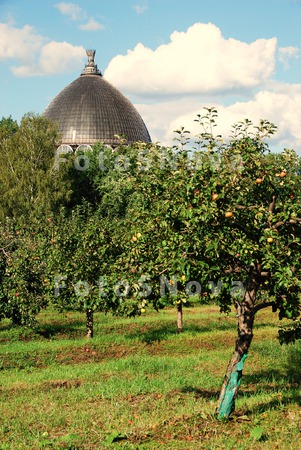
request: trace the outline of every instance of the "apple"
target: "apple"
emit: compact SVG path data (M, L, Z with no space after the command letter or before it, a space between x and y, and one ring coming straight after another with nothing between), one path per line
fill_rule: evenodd
M145 308L141 308L140 311L142 314L146 312L146 309Z
M213 193L215 194L212 194L212 201L214 201L218 198L218 194L217 193Z
M225 214L226 219L227 218L231 218L233 216L233 212L229 211L228 210Z
M263 180L262 178L257 178L255 181L256 184L261 184Z
M140 232L139 231L136 235L137 238L140 238L142 236Z
M274 237L268 237L267 240L268 243L272 243L274 239L272 238Z
M137 237L135 236L133 236L132 239L133 242L136 242L137 241Z
M20 293L18 292L14 294L16 295L14 296L19 297L20 295Z
M287 173L284 169L280 174L279 176L282 178L286 177Z
M184 282L186 278L185 275L182 275L181 277L181 281Z

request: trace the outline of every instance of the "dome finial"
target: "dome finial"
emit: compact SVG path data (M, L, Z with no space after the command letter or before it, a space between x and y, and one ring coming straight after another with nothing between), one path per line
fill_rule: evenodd
M81 75L101 75L101 73L98 69L96 63L95 65L94 59L96 51L91 49L87 49L86 52L86 53L88 57L88 62L85 66L84 70L83 70Z

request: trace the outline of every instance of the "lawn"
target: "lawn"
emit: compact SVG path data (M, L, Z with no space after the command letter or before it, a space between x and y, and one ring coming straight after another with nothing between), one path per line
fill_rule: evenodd
M231 420L224 423L216 420L214 413L221 383L234 345L236 334L236 321L234 312L227 316L219 313L217 306L199 306L185 309L183 334L176 333L176 311L170 308L160 312L152 311L135 319L117 318L110 315L95 314L95 338L89 341L84 338L85 330L84 316L77 313L60 314L49 309L38 316L39 325L33 330L11 326L7 320L0 323L0 394L1 398L0 431L0 449L63 449L67 450L110 449L179 449L234 449L238 450L263 449L301 449L301 395L300 386L301 344L281 346L276 338L279 322L276 315L269 311L261 311L257 316L254 339L246 363L240 392L236 402L236 410Z

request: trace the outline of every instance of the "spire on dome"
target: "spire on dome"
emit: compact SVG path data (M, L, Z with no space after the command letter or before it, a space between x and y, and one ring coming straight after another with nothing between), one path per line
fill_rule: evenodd
M86 52L86 53L88 57L88 62L85 66L84 70L83 70L81 75L102 75L94 61L94 59L96 51L87 49Z

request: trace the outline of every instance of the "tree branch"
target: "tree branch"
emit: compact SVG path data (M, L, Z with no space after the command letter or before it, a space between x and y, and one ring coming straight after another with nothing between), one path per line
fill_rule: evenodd
M301 224L301 218L297 218L295 219L291 219L288 221L280 221L275 224L275 225L271 228L276 229L281 226L283 225L290 224L292 225Z
M272 307L277 307L277 303L275 301L271 301L269 302L263 303L255 306L254 309L254 314L255 314L260 310L271 306Z
M272 201L269 206L269 212L272 213L274 212L274 210L276 202L277 197L278 196L274 195L273 194Z

